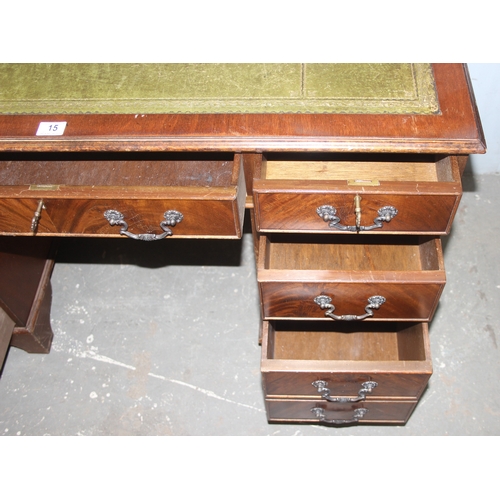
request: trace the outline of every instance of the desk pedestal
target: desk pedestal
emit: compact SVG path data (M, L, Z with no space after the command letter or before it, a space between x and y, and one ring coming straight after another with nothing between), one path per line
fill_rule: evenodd
M54 263L54 246L51 238L9 238L1 237L0 242L0 274L2 278L0 285L0 306L4 313L14 324L10 345L20 348L30 353L49 353L53 335L50 323L51 289L50 278Z

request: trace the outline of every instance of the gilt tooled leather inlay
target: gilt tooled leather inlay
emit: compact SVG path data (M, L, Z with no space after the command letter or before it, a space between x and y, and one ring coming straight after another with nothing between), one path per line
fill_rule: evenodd
M431 64L0 64L0 114L13 114L139 113L143 114L166 113L292 113L437 114L439 109Z

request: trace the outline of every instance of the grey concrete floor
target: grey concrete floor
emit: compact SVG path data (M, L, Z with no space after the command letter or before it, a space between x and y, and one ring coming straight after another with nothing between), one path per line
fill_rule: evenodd
M443 239L448 281L430 330L434 374L420 402L406 426L355 426L339 428L320 426L267 424L260 378L259 309L251 233L246 233L242 241L171 240L148 243L120 240L64 239L52 277L53 292L52 323L55 336L50 355L32 355L11 347L0 378L0 435L199 435L413 436L418 435L500 435L500 400L497 386L500 375L500 322L499 318L500 278L499 246L500 242L500 175L464 176L464 194L451 234Z

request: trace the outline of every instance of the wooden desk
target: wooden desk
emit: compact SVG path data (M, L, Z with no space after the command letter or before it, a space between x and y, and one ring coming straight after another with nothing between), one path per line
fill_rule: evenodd
M11 344L33 352L48 352L52 335L49 322L51 241L66 235L89 237L124 237L152 241L165 238L241 238L244 210L251 211L262 309L262 378L270 422L377 423L404 423L409 418L432 372L427 323L431 320L446 280L440 238L449 231L460 200L462 175L469 153L485 153L485 143L466 68L460 64L264 65L0 65L0 248L2 339L7 338L14 322Z

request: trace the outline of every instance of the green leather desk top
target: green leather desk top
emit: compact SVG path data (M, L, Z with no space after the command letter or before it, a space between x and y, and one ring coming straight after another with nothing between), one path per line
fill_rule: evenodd
M0 114L141 114L210 114L217 113L232 114L290 113L421 114L426 115L440 113L431 64L0 64Z

